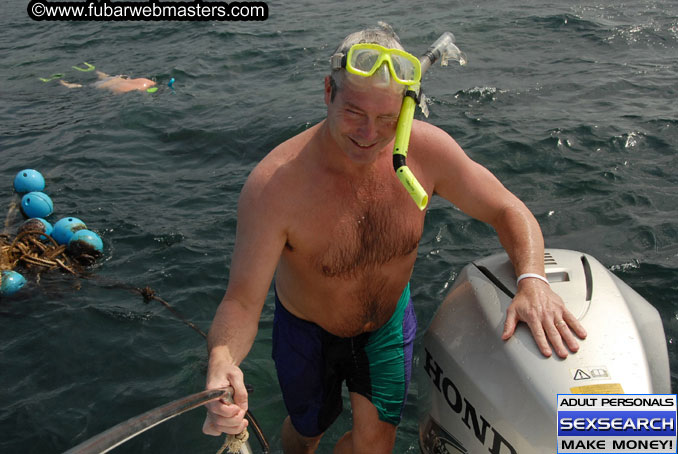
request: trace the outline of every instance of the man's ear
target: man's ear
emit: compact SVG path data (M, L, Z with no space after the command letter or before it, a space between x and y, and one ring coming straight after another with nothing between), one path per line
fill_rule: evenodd
M332 101L334 95L333 90L336 90L336 86L331 79L331 76L327 75L325 78L324 84L325 82L324 91L324 96L325 104L329 106L329 105Z

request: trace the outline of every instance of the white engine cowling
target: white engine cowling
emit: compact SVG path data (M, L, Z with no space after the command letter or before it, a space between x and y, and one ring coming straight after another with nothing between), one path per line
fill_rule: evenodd
M590 255L574 251L551 249L545 253L546 274L552 288L563 300L570 311L582 322L588 333L587 339L580 341L580 351L564 360L554 356L547 358L540 353L527 326L521 322L512 338L505 342L501 338L507 309L517 288L513 268L506 254L498 254L466 265L439 309L424 337L424 351L421 358L430 387L430 409L420 423L420 448L424 454L490 453L495 454L543 454L556 451L556 418L557 394L619 394L670 393L670 377L667 348L661 319L656 309Z

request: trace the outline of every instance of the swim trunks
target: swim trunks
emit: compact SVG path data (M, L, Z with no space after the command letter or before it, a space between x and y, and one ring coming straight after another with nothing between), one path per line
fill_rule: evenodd
M374 404L382 421L397 425L401 419L411 375L412 353L416 329L416 320L408 283L399 300L394 313L387 323L378 330L347 338L338 337L326 331L314 323L297 318L284 308L276 292L273 334L273 355L284 401L294 427L302 436L313 437L324 433L342 411L342 384L345 379L349 391L361 394Z

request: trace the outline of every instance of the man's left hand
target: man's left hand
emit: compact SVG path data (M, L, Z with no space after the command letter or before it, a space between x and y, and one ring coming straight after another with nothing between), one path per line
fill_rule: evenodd
M574 353L578 351L579 345L573 333L583 340L587 336L586 331L579 321L565 306L561 298L553 292L548 284L537 279L524 279L519 283L517 292L511 304L507 310L507 316L502 336L502 340L507 340L514 334L517 323L523 321L528 324L539 349L545 357L550 357L552 352L549 342L559 357L564 358L568 357L568 350Z

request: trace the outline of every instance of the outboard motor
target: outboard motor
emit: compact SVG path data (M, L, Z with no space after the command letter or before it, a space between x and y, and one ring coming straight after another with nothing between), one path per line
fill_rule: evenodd
M557 447L557 394L621 394L670 393L670 375L667 348L661 319L656 309L590 255L568 250L549 249L545 254L546 275L552 287L588 331L587 339L579 341L580 350L563 360L554 355L548 359L540 353L527 326L521 322L512 338L505 342L501 338L507 309L517 289L513 267L506 254L497 254L465 266L439 309L425 335L421 359L429 385L430 406L420 423L420 449L425 454L491 453L496 454L542 454L555 452Z

